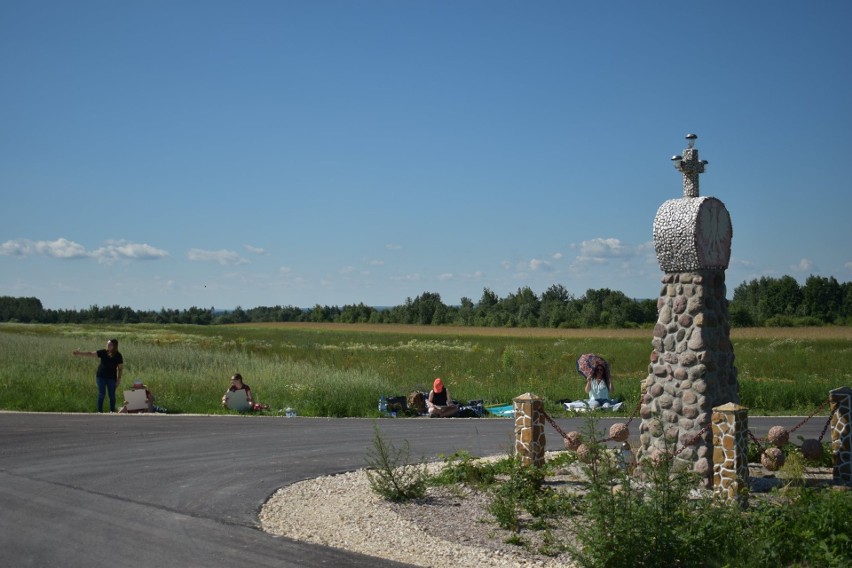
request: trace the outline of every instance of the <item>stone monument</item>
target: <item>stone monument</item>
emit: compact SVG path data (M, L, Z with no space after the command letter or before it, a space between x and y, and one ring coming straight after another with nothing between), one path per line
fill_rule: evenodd
M683 197L666 201L659 209L654 220L653 235L657 258L664 275L658 302L658 320L654 329L648 376L642 386L640 441L639 455L652 458L657 452L676 453L676 462L690 467L710 481L713 473L712 433L709 428L713 408L728 403L739 403L737 373L731 341L725 279L731 251L732 227L728 211L719 199L699 196L699 175L705 171L708 162L698 159L698 151L694 146L697 135L689 134L683 155L671 158L675 168L683 174Z

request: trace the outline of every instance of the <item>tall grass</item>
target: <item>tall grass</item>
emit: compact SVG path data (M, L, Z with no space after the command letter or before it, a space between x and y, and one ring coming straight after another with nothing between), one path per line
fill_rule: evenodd
M559 413L559 399L580 399L586 396L574 363L581 353L597 352L609 360L613 369L616 394L624 397L626 413L637 405L641 381L646 378L651 337L634 331L583 334L574 330L536 335L523 330L501 330L500 334L445 328L416 331L387 326L348 328L344 326L181 326L133 325L117 326L0 324L0 408L17 410L94 412L96 395L94 380L97 359L71 356L73 349L95 350L103 347L109 337L116 337L125 360L125 388L135 379L143 380L168 412L197 413L225 413L219 402L234 372L242 373L257 399L277 410L291 405L302 415L329 416L376 416L379 395L404 395L414 390L428 391L435 376L442 377L456 400L484 399L485 403L506 404L523 392L532 392L544 398L549 412ZM849 384L852 371L852 338L786 338L776 335L764 338L734 339L742 403L755 413L808 414L827 397L828 390Z

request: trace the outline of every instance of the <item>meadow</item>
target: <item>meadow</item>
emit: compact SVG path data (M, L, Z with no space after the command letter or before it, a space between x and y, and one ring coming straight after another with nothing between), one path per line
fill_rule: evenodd
M646 378L651 347L651 330L573 330L329 324L257 324L202 326L180 325L61 325L0 323L0 409L45 412L95 412L96 403L95 371L98 359L71 356L73 349L92 351L104 348L107 338L116 337L125 360L124 387L142 379L169 413L226 413L219 403L233 373L242 373L258 401L271 405L270 415L290 406L303 416L353 417L378 415L377 405L380 395L406 395L413 390L428 391L435 376L443 378L455 400L484 400L486 404L509 404L514 397L529 391L545 399L546 409L554 416L562 415L560 399L584 399L583 381L574 364L580 354L593 351L607 358L612 365L616 394L626 401L621 415L630 414L639 402L640 383ZM757 415L809 415L827 398L828 390L852 384L852 328L776 328L736 329L731 332L739 375L741 403Z

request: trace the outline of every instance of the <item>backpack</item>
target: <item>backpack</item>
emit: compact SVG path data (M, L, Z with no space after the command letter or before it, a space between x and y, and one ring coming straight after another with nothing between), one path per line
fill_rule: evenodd
M415 411L419 414L426 414L427 411L426 406L426 398L423 393L418 391L414 391L408 395L407 400L408 409L409 408Z

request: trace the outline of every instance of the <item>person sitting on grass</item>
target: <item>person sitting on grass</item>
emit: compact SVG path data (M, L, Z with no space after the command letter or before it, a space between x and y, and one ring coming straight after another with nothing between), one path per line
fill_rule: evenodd
M118 412L121 413L150 413L155 411L154 401L154 397L144 384L142 381L136 380L133 384L131 391L135 392L136 391L144 390L145 396L145 406L141 408L128 409L129 402L124 399L124 404Z
M458 407L451 399L447 388L443 384L442 379L436 378L433 384L433 388L426 401L427 411L430 417L453 417L458 411Z
M238 372L231 377L231 385L222 398L222 405L227 408L230 408L229 403L229 394L241 391L245 392L245 399L248 404L248 407L243 409L239 408L232 408L238 410L249 410L253 411L266 410L270 409L269 405L254 402L252 396L250 387L243 382L242 377Z
M600 407L605 409L615 405L619 402L610 398L613 391L613 387L611 375L608 362L602 360L602 363L597 364L592 371L586 378L585 391L589 396L587 403L590 408L594 409Z

